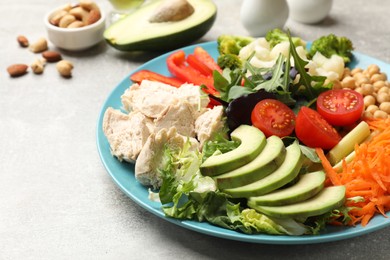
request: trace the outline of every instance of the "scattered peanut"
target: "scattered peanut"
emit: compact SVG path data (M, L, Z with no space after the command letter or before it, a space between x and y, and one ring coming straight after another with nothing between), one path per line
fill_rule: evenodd
M14 64L10 66L7 69L8 72L11 77L18 77L23 75L27 73L28 67L28 65L24 64Z
M42 74L44 70L45 62L45 60L41 59L36 59L30 66L32 70L35 74Z
M56 67L61 76L67 78L71 77L72 73L73 65L70 61L66 60L60 60L56 65Z
M49 21L52 24L61 28L78 28L92 24L100 20L101 16L101 12L97 4L91 1L81 0L79 4L73 5L69 4L57 11L52 15Z
M27 38L25 36L21 35L20 34L17 38L17 40L20 46L23 47L27 47L29 46L29 42Z
M44 38L40 38L34 43L29 46L29 48L32 52L37 53L43 52L44 51L48 49L48 44L46 39Z

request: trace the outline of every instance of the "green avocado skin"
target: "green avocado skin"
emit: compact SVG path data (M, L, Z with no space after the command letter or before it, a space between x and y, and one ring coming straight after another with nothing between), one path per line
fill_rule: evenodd
M323 189L317 194L311 198L307 200L300 202L288 205L278 206L264 206L258 205L252 201L248 201L248 206L254 209L259 212L267 215L272 217L285 218L295 218L297 219L320 215L330 211L343 205L345 200L345 186L331 186Z
M282 140L278 137L272 136L267 139L267 143L261 152L257 157L247 164L234 170L221 175L216 176L215 180L219 189L226 189L239 187L253 182L263 178L275 171L283 162L286 154L286 150Z
M298 181L293 185L286 188L279 189L267 194L260 196L251 197L247 200L257 205L262 206L280 206L292 204L303 201L310 198L314 196L321 191L324 187L325 177L325 173L322 171L317 171L304 174L300 176Z
M179 31L169 30L169 27L161 29L166 31L163 36L153 36L153 34L148 35L141 40L137 40L137 35L132 36L128 42L119 44L115 42L114 38L117 38L111 32L111 28L116 26L116 22L107 28L103 35L106 42L117 50L130 52L131 51L140 51L163 52L173 50L193 43L205 35L212 27L217 17L217 9L214 4L206 3L209 1L198 1L196 5L207 4L210 6L214 6L213 9L209 8L210 12L210 16L206 19L183 29ZM132 32L131 28L138 25L132 22L128 22L128 30L120 32L125 33L131 34ZM121 24L125 22L126 18L123 18L123 21L119 21ZM171 28L175 28L174 22L172 22ZM145 8L149 8L146 5ZM143 13L147 14L149 13L145 12Z
M140 41L136 41L131 43L118 45L118 44L112 43L109 39L105 38L105 41L111 46L118 50L123 51L147 51L158 52L174 50L192 43L204 36L211 28L215 21L218 13L216 13L208 19L202 23L188 29L184 31L166 35L161 37L151 38L146 40Z
M303 155L299 147L298 143L294 143L286 148L287 152L284 161L275 171L271 173L267 176L259 180L246 185L234 188L228 189L223 189L223 193L224 192L235 198L248 198L254 196L264 195L282 187L295 179L298 175L302 165L303 161Z

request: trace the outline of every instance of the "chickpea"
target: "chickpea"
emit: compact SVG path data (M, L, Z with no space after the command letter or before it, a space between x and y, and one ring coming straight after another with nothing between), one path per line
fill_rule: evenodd
M370 78L371 82L383 81L387 80L387 78L386 74L382 73L378 74L375 74Z
M382 92L380 93L378 93L377 98L376 97L378 103L382 103L385 102L390 101L390 95L388 93Z
M358 86L362 86L364 84L371 83L370 79L367 77L362 75L362 76L357 77L356 80L356 85Z
M355 87L355 91L363 95L363 91L361 87L357 87L356 89Z
M388 101L381 103L379 107L380 110L386 112L388 114L390 114L390 102Z
M356 88L355 79L351 76L346 76L348 77L344 77L341 82L342 86L345 88L355 89Z
M381 81L377 81L373 83L373 84L375 91L377 91L381 88L385 86L385 81L379 80Z
M378 65L374 64L372 64L368 66L367 69L369 75L372 76L375 74L376 74L380 73L380 69Z
M373 85L369 84L365 83L367 84L364 84L361 86L362 90L362 95L370 95L374 93L374 89Z
M377 90L378 94L383 92L384 93L389 93L389 88L384 86L385 87L381 87L378 91Z
M373 116L373 114L372 113L368 111L364 111L362 115L363 118L372 118Z
M369 105L366 109L365 111L370 112L372 114L376 113L374 112L380 109L379 108L378 106L373 104L374 105Z
M361 68L355 68L351 70L351 75L354 76L356 75L354 74L361 73L363 70Z
M342 89L343 87L340 81L336 80L333 82L332 90L333 89Z
M350 76L351 76L351 72L350 68L346 67L345 66L342 78L344 78Z
M375 97L374 97L371 95L366 95L368 96L364 96L364 99L363 97L365 107L368 107L370 105L375 105L376 102Z
M387 118L388 116L389 115L385 112L381 110L377 110L373 115L374 118Z

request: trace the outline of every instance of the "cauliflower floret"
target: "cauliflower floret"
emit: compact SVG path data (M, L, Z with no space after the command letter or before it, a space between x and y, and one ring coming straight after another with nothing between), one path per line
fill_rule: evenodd
M327 58L319 52L318 52L313 56L312 60L305 66L310 70L308 71L310 75L323 76L327 77L328 81L332 82L336 80L340 80L344 72L345 65L344 62L343 58L337 55L333 55L329 58Z

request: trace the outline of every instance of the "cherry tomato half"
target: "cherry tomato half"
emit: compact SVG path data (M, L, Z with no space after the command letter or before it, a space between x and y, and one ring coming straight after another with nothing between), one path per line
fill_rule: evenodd
M316 111L307 107L302 107L298 113L296 119L295 132L298 139L307 146L315 148L331 149L339 142L341 138L337 131Z
M281 137L288 136L294 131L295 116L294 112L286 105L278 100L272 99L264 99L257 103L252 111L251 116L251 120L253 125L258 128L267 136L275 135Z
M317 110L331 125L338 126L343 126L350 125L354 123L359 120L362 114L364 107L364 103L363 98L361 94L353 90L341 89L336 90L329 90L322 93L318 96L317 103Z

